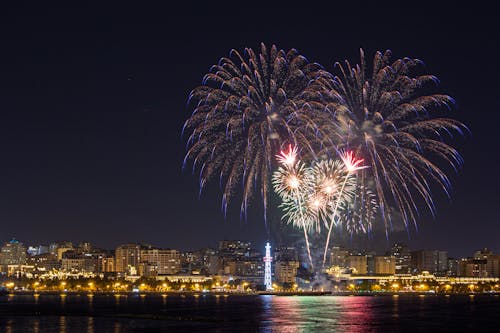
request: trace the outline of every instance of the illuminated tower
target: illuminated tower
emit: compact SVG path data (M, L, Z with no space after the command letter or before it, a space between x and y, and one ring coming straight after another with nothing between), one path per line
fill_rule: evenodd
M264 283L266 287L266 290L272 290L272 285L271 268L272 256L271 258L270 251L271 247L268 241L266 244L266 254L264 258L265 266L265 270Z

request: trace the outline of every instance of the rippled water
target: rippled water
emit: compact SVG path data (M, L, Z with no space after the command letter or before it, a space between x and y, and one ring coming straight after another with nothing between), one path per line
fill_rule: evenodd
M441 296L430 295L372 296L278 296L152 295L11 295L0 297L0 332L33 332L40 333L51 332L66 333L85 332L89 333L108 332L118 333L125 332L197 331L210 332L362 332L414 332L477 331L498 328L498 315L500 311L500 297L492 295L481 295L471 296L463 295Z

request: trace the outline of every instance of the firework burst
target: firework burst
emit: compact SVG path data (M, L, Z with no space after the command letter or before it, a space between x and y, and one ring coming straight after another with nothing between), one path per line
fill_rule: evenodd
M184 161L184 165L191 159L193 163L193 171L199 168L199 180L200 192L211 177L218 177L223 194L222 205L225 213L232 195L240 189L242 190L241 214L246 213L249 202L255 191L260 191L264 206L264 215L266 219L268 188L275 156L286 143L299 144L312 152L320 131L316 121L325 117L319 113L301 107L303 95L307 94L310 83L325 75L330 75L315 63L310 63L294 49L285 52L274 45L269 49L263 43L259 53L248 47L242 55L237 50L232 50L229 57L222 58L204 77L202 85L194 89L189 96L190 103L194 103L194 111L184 125L183 132L190 133L187 143L187 151Z
M423 200L430 211L434 214L435 209L431 193L432 183L437 184L448 196L451 188L449 179L438 164L444 162L456 170L462 164L462 159L457 150L446 142L455 133L462 135L466 127L458 121L443 117L453 104L452 97L441 94L426 94L434 89L438 81L433 75L416 75L421 64L420 60L405 58L390 62L390 51L375 54L371 73L366 64L362 49L360 65L352 66L346 61L344 65L337 64L338 74L330 78L324 77L317 84L322 91L315 104L323 104L324 109L332 115L332 120L328 126L335 144L329 148L334 151L344 149L364 158L363 164L369 168L359 169L359 191L370 190L375 197L387 233L392 226L391 206L399 212L406 227L412 222L416 224L418 198ZM351 159L352 154L342 157L347 167L357 168Z
M289 152L283 152L277 156L280 166L273 176L273 183L276 193L281 197L282 201L283 218L287 223L303 230L310 262L312 267L312 261L307 233L319 233L327 228L329 237L335 221L340 221L339 215L345 208L349 208L349 201L355 202L354 193L356 180L352 173L341 160L324 160L312 163L311 167L307 167L296 157L296 151L290 147Z

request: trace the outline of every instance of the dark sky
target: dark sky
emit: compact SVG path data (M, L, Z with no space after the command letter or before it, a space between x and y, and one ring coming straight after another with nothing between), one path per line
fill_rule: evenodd
M2 8L0 16L0 242L15 237L28 244L67 239L74 241L86 240L108 249L120 243L140 241L164 247L191 249L214 245L218 239L235 238L250 240L260 247L268 237L257 201L247 222L240 222L238 212L231 212L225 222L220 210L220 192L212 185L199 201L196 180L189 172L180 172L185 145L180 136L181 127L190 112L186 107L186 99L190 90L199 84L207 70L232 48L257 47L261 41L287 49L294 47L309 58L331 69L334 62L345 59L358 60L360 46L371 57L376 50L392 49L394 57L415 57L423 60L428 71L441 79L440 90L453 96L458 104L452 116L470 126L472 136L457 143L465 159L464 168L453 179L454 189L452 201L436 193L438 214L435 220L424 215L419 222L419 231L411 230L411 239L404 233L393 233L388 241L381 232L365 246L379 249L396 240L406 241L414 248L448 249L453 256L467 256L477 248L488 247L500 252L498 144L500 115L498 90L499 64L499 40L496 10L483 7L439 7L413 3L412 7L326 7L304 3L301 8L277 7L249 11L236 5L223 11L216 7L139 7L138 6L54 7L31 6Z

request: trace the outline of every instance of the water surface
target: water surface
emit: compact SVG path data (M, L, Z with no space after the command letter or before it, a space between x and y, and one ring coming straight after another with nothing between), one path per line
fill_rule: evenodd
M117 333L128 332L195 331L206 332L325 332L433 332L490 330L498 325L497 317L500 312L500 297L493 295L424 295L376 296L266 296L212 295L208 294L192 295L43 295L18 295L0 296L0 332L71 333L82 332L91 333L110 332Z

